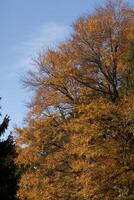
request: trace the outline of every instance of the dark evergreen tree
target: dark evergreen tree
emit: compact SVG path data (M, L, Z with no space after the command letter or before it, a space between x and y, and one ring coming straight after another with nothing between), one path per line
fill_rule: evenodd
M9 116L6 115L1 125L0 126L0 136L4 133L8 126L10 118L9 120Z
M16 200L17 181L17 172L16 167L14 163L14 159L16 155L15 146L15 144L12 135L10 134L6 140L2 139L0 141L0 199L3 200ZM0 126L0 136L2 136L5 132L8 127L10 119L9 120L9 116L6 115L3 121Z

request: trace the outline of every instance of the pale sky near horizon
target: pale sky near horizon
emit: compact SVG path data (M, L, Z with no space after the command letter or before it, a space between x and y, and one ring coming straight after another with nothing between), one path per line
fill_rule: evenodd
M25 106L26 102L30 100L30 96L28 92L23 88L20 80L24 75L28 69L32 67L31 60L40 51L47 48L57 44L61 41L64 41L68 36L71 31L71 25L76 19L82 15L87 13L92 12L96 4L103 4L104 0L0 0L0 31L1 29L0 36L0 95L2 98L1 104L2 108L1 113L2 111L3 116L6 114L10 115L11 119L10 126L11 131L16 123L18 126L22 126L22 121L26 114L27 110ZM134 2L134 0L129 1Z

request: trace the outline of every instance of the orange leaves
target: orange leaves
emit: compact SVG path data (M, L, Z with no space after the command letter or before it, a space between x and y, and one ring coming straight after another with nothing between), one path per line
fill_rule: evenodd
M132 38L133 28L133 15L127 7L127 15L124 11L124 6L118 2L118 7L110 3L104 8L97 10L92 16L80 18L74 25L74 31L70 40L65 43L60 45L56 50L49 50L45 55L41 55L36 61L37 67L37 72L31 72L29 77L25 82L34 89L35 95L29 107L30 111L26 119L26 124L24 128L20 129L16 129L18 136L17 140L18 156L16 163L21 166L25 166L26 173L24 173L20 180L20 188L18 193L20 199L45 200L90 200L98 200L102 199L107 200L125 198L127 197L126 190L133 194L133 166L134 158L133 154L134 132L133 122L134 118L134 103L132 89L127 96L123 91L125 86L129 90L128 84L122 84L125 80L124 72L128 75L127 65L128 65L127 56L129 49L129 43ZM131 24L130 30L127 24Z

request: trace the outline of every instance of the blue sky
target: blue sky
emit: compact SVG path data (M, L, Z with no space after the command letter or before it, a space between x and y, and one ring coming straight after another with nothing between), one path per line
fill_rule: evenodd
M0 0L0 67L0 95L2 98L1 104L2 106L2 115L9 114L11 118L10 129L16 124L20 126L22 125L22 121L26 114L27 110L25 106L26 102L29 101L30 95L22 86L20 79L25 73L29 68L32 68L31 59L36 56L38 52L54 45L68 37L71 30L71 24L80 16L87 13L91 12L96 4L102 4L103 0Z

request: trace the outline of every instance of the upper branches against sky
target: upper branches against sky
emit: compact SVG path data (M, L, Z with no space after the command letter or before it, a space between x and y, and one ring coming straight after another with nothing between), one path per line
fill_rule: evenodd
M134 66L134 10L124 5L121 0L116 1L108 1L104 7L100 7L91 15L81 17L73 24L73 31L68 41L59 45L56 49L49 49L45 54L39 55L35 62L36 72L31 70L23 82L34 91L34 96L29 105L29 112L26 119L24 128L15 130L18 135L17 144L18 155L16 162L19 166L23 166L24 172L20 178L18 196L21 200L28 199L36 200L40 199L49 200L98 200L102 199L107 200L122 200L134 198L134 100Z

